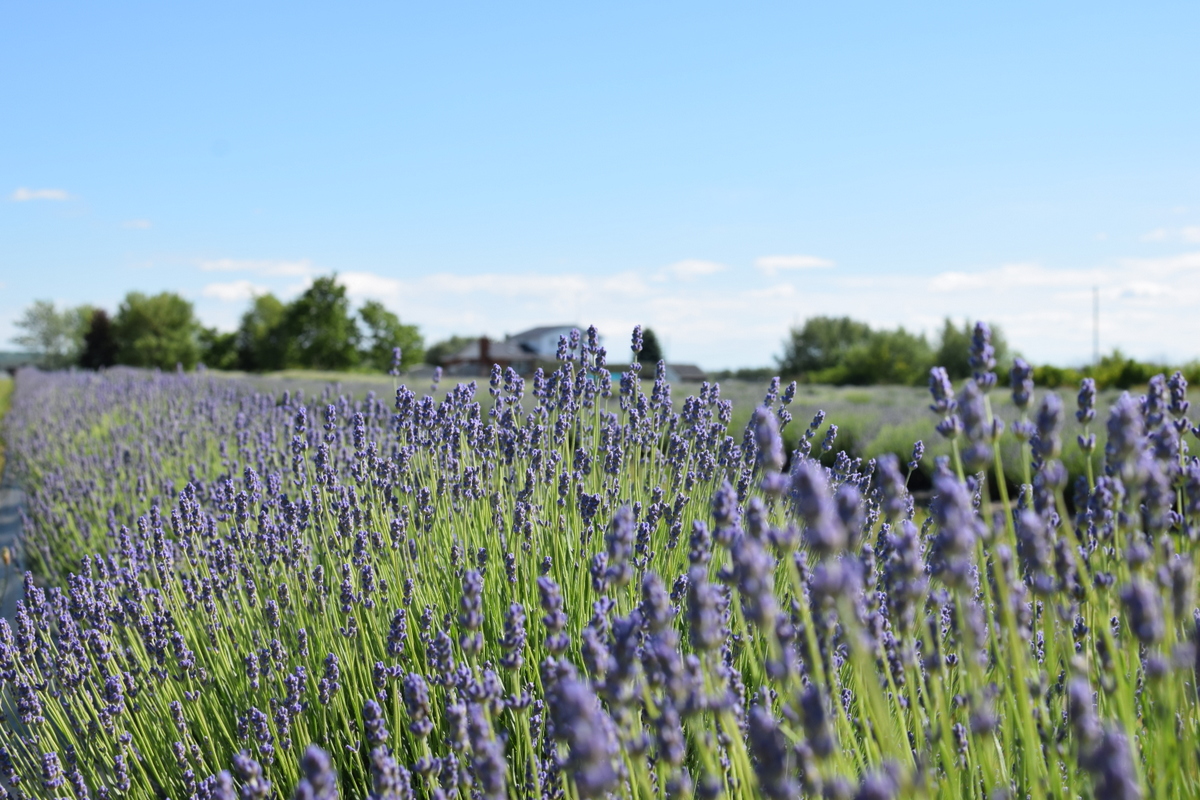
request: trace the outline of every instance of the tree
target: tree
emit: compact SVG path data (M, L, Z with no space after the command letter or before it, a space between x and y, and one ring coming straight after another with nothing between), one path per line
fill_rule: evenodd
M223 332L210 328L202 328L199 334L200 354L200 362L210 368L222 370L233 370L238 368L237 332Z
M972 375L973 371L969 365L970 350L974 326L972 322L964 320L961 327L957 327L950 318L945 318L938 347L934 355L934 363L945 368L952 379L961 379ZM997 363L997 370L1002 373L1007 371L1010 360L1006 341L1002 332L998 326L991 324L991 342L994 349Z
M286 363L287 351L286 335L283 326L286 310L285 305L271 293L254 296L249 308L242 317L236 336L236 346L238 366L245 371L266 371L283 369Z
M664 358L661 346L653 330L649 328L645 328L642 334L643 340L642 345L642 349L638 354L638 361L644 365L655 365Z
M394 347L400 347L402 352L401 368L407 368L421 362L424 354L423 340L416 325L404 325L397 316L377 301L371 300L364 304L358 313L365 331L361 351L362 362L381 372L391 370Z
M929 369L932 365L932 349L923 335L914 335L900 328L894 331L872 331L867 341L850 348L844 355L842 363L829 370L811 376L814 382L858 385L891 384L909 385L922 383L927 380ZM836 373L836 379L831 376L825 377L829 373Z
M199 335L200 327L194 316L192 304L174 292L164 292L151 296L138 292L129 292L121 304L111 327L117 346L116 359L118 363L141 367L172 369L179 363L186 369L192 369L200 359Z
M807 319L802 328L793 328L784 344L784 353L778 360L780 373L786 376L806 374L832 368L843 362L846 353L854 347L867 344L872 331L867 324L844 317L839 318L820 316Z
M14 343L39 355L42 365L51 368L64 368L77 362L84 346L84 336L91 321L93 309L86 305L58 310L52 301L37 300L25 310L21 318L14 325L26 332L13 338Z
M80 366L86 369L97 370L113 366L116 362L117 346L108 314L102 309L94 309L84 339L83 347L79 360Z
M347 370L357 365L360 333L354 318L351 314L345 287L338 283L335 275L316 279L308 289L286 307L282 326L287 342L286 366L330 370Z
M468 345L478 340L472 337L453 336L432 345L425 352L425 362L433 366L444 366L446 359L461 351Z

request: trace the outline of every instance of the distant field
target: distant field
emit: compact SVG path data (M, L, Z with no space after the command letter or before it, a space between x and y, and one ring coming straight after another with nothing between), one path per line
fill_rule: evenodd
M931 474L935 457L949 454L949 445L935 432L936 416L929 410L930 396L925 388L902 386L850 386L800 385L790 407L795 419L783 433L789 453L818 409L827 414L815 437L814 449L818 449L831 423L839 427L834 452L845 450L855 457L871 458L890 451L908 461L915 441L923 440L927 448L920 472ZM265 391L299 390L310 396L320 392L332 383L338 392L362 397L373 390L378 396L391 396L398 384L407 384L419 395L430 394L429 378L408 379L357 373L295 371L267 374L218 373L241 377ZM767 381L726 380L721 382L721 396L732 401L735 407L729 432L738 439L754 408L761 403L767 388ZM1039 402L1043 391L1056 391L1064 401L1065 417L1062 459L1072 478L1085 473L1085 460L1075 438L1084 430L1075 420L1075 388L1052 390L1037 389L1034 404ZM1007 425L1002 445L1006 465L1018 465L1017 440L1008 431L1019 415L1003 385L991 394L993 410ZM1119 389L1098 393L1097 416L1091 430L1102 429L1107 407L1120 395ZM700 391L698 382L673 385L674 406L681 408L685 398ZM434 396L439 397L464 378L445 378ZM1005 472L1012 483L1019 484L1023 475L1012 467ZM479 380L482 398L486 401L486 380ZM920 476L914 479L916 486L924 483Z

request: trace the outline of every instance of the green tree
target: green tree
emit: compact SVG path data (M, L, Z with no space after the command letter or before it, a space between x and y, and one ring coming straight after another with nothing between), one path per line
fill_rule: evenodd
M282 326L287 342L286 366L326 370L347 370L357 365L360 333L350 309L346 288L337 282L336 275L317 278L310 287L286 307Z
M199 334L200 352L200 362L209 368L223 370L233 370L238 368L237 332L223 332L210 328L202 328Z
M914 335L901 328L894 331L872 331L867 341L850 348L844 355L842 362L829 370L819 372L811 376L814 382L859 385L884 384L919 384L925 381L932 362L932 349L923 335Z
M113 366L116 362L117 344L112 329L111 321L106 311L96 308L92 313L84 339L83 347L79 360L80 366L86 369L97 370Z
M237 365L243 370L260 372L283 369L286 363L287 351L286 336L283 325L287 307L271 293L254 296L249 308L242 317L236 336Z
M844 361L846 353L854 347L867 344L871 335L871 328L866 324L847 317L834 317L820 316L809 318L801 328L793 328L784 344L784 353L778 360L780 373L785 376L804 375L836 367Z
M393 348L400 347L402 351L401 367L406 369L422 361L424 354L423 340L416 325L404 325L397 316L377 301L372 300L366 302L358 313L364 328L361 356L362 362L375 370L386 372L392 368Z
M656 365L659 361L664 359L662 348L653 330L646 327L643 331L643 342L642 349L638 355L638 361L642 364L651 366Z
M974 323L964 320L961 327L956 326L950 318L945 318L937 349L934 355L934 364L945 368L951 378L956 380L965 378L971 375L973 371L969 365L970 349L973 335ZM990 323L992 345L996 353L997 371L1002 374L1007 371L1011 363L1006 340L1000 327Z
M14 325L25 332L13 338L14 343L39 355L42 365L51 368L64 368L78 362L84 346L84 338L91 321L93 309L87 305L59 310L51 300L37 300L25 310L21 318Z
M179 363L186 369L192 369L200 359L199 337L200 327L194 316L192 304L173 292L164 292L151 296L138 292L129 292L122 302L113 321L112 330L117 346L116 359L118 363L139 367L172 369Z
M433 366L444 366L446 359L461 351L468 345L478 340L472 337L453 336L432 345L425 352L425 362Z

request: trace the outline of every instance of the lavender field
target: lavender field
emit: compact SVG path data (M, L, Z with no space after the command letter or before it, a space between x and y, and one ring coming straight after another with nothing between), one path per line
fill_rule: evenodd
M403 378L351 384L114 369L99 373L21 371L4 425L9 478L25 488L24 594L11 621L0 619L0 797L259 799L274 798L857 798L1185 798L1200 795L1200 729L1194 557L1200 512L1200 460L1190 456L1187 386L1181 375L1156 377L1138 396L1096 393L1089 381L1066 397L1035 388L1023 362L997 377L986 325L975 328L972 377L956 387L936 368L927 390L695 384L693 396L648 374L610 380L595 342L584 335L580 358L527 380L498 369L482 384L403 386Z

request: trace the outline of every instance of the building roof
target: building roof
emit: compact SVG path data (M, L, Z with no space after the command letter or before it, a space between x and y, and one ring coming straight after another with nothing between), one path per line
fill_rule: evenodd
M510 340L506 341L488 340L488 349L487 360L495 362L527 361L534 355ZM476 339L446 360L447 363L462 362L477 362L481 360L480 340Z
M582 331L583 329L576 325L566 324L556 325L540 326L509 336L506 341L517 342L523 342L534 339L540 338L545 335L552 332L577 328Z
M697 366L692 364L684 364L672 363L667 365L669 370L673 370L681 381L703 381L707 380L707 374Z

